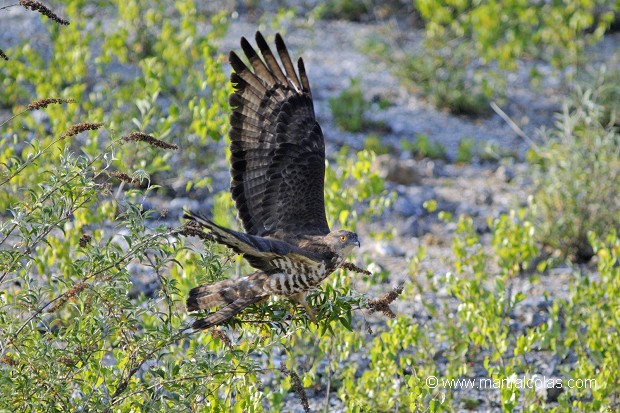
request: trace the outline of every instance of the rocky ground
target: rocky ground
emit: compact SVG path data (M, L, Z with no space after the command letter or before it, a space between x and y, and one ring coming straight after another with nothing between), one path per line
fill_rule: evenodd
M436 109L407 89L386 64L369 57L360 50L360 43L369 36L389 36L383 25L332 21L316 21L311 28L290 26L286 35L290 50L303 55L311 79L317 112L328 143L328 154L343 145L362 150L365 135L343 132L335 126L328 104L328 98L337 95L348 86L351 78L360 78L367 100L387 99L393 104L386 109L373 108L369 116L374 120L382 121L387 127L381 137L383 144L392 148L390 154L380 156L376 165L387 179L387 188L398 195L395 205L377 221L362 225L362 238L377 228L393 227L394 238L390 241L364 243L360 255L372 257L374 263L390 272L389 279L370 293L378 293L412 277L423 286L427 281L424 273L430 271L439 277L449 270L454 225L440 222L435 214L428 214L422 204L431 198L438 201L438 209L454 213L471 215L484 240L488 243L487 220L527 203L531 187L524 155L528 145L505 121L495 114L486 118L457 117ZM540 63L527 63L508 79L507 98L501 108L534 140L538 139L537 129L553 125L555 112L561 110L562 91L550 68ZM568 297L568 275L575 269L559 267L542 276L540 282L532 283L525 278L515 282L514 288L528 296L514 312L512 328L518 331L544 322L548 319L549 293L552 299ZM405 140L411 140L420 132L445 146L449 159L454 159L459 142L462 138L474 138L477 144L492 143L517 157L491 163L474 161L464 164L433 160L417 160L400 145ZM478 411L501 411L498 395L483 390L476 392L461 392L456 395L457 400L463 397L479 400ZM394 307L397 312L409 314L422 324L432 322L422 304L422 297L418 296L411 302L396 302ZM240 35L252 36L256 25L243 21L234 22L223 47L236 49ZM539 374L552 377L559 362L552 354L537 354L532 361L537 365ZM596 57L602 61L619 52L618 36L607 39L597 50ZM544 73L550 74L535 90L527 82L528 65L535 65ZM420 267L420 274L410 274L407 265L420 247L426 247L427 254ZM401 47L417 47L422 33L399 31L398 35ZM319 391L310 393L312 408L324 409L325 393ZM441 289L437 296L423 298L427 302L436 302L438 307L453 299ZM330 397L330 411L342 411L342 404L334 397ZM295 397L291 394L287 407L294 411L301 411ZM546 395L551 402L558 395L551 392Z
M529 145L498 115L481 118L458 117L436 109L407 89L386 64L369 57L360 50L359 44L369 36L387 36L384 25L331 21L316 21L312 28L289 26L286 37L290 50L303 55L310 76L318 116L328 142L328 154L343 145L362 150L365 135L343 132L335 126L327 101L347 87L351 78L360 78L367 100L387 99L393 104L386 109L373 108L369 116L384 123L387 127L381 137L383 144L392 148L391 154L380 156L376 165L387 179L387 188L398 195L395 205L377 221L362 225L362 238L377 228L393 227L394 238L390 241L364 243L360 255L370 256L377 265L388 270L390 275L384 284L373 289L377 293L412 277L423 286L426 281L425 272L430 271L439 277L449 270L454 225L440 222L435 214L428 214L422 204L429 199L437 200L439 209L458 215L467 214L473 217L476 226L485 241L489 241L487 220L517 207L526 205L531 188L524 156ZM561 110L562 89L550 68L541 63L527 63L508 79L507 99L502 107L510 118L516 122L529 137L537 141L539 128L553 126L555 112ZM576 269L566 267L551 270L535 284L524 278L516 281L513 287L527 296L514 312L512 328L517 331L543 323L548 319L550 300L568 297L568 275ZM454 159L459 142L462 138L474 138L477 144L492 143L517 157L491 163L474 161L464 164L433 160L417 160L400 145L403 140L411 140L420 132L439 142L447 149L448 159ZM477 411L501 411L498 394L491 395L483 390L477 392L460 392L455 398L467 397L481 401ZM395 302L395 311L415 317L421 324L430 322L419 295L413 302ZM256 27L251 23L240 21L234 23L223 46L236 49L240 35L251 37ZM620 52L618 36L611 36L594 51L597 62L603 62ZM537 365L539 374L552 377L559 362L552 354L537 354L532 361ZM550 74L537 89L527 83L528 66L535 64L543 73ZM428 250L420 268L420 274L410 274L406 265L422 245ZM419 45L421 32L397 32L402 47ZM311 408L324 409L325 395L320 391L311 394ZM443 290L436 296L423 298L427 302L451 302L451 297ZM331 396L330 411L342 411L341 403ZM292 394L287 406L293 411L301 411ZM546 397L551 402L557 395L551 390Z
M390 277L385 284L375 287L373 291L388 290L392 285L416 276L408 273L408 259L413 257L420 246L427 247L427 255L421 264L421 271L430 270L439 275L448 270L454 226L438 221L436 214L427 213L422 204L429 199L437 200L439 209L458 215L464 213L472 216L480 233L485 234L487 219L526 203L530 188L524 154L528 146L505 121L495 114L485 118L458 117L435 109L405 86L386 63L377 60L360 51L360 44L370 36L380 36L388 41L398 41L399 50L418 47L422 36L421 31L400 29L398 23L386 28L385 22L357 23L334 20L312 22L293 20L286 25L286 42L294 56L303 55L313 90L317 114L327 140L328 157L345 144L356 150L363 149L366 134L345 133L335 125L328 103L329 98L337 95L349 85L350 79L359 78L366 97L372 103L384 98L392 104L383 110L375 104L368 113L370 119L383 122L386 127L381 136L381 144L392 149L389 154L380 156L375 166L387 179L387 189L398 194L394 206L376 221L361 225L362 250L359 255L366 254L379 266L389 271ZM554 114L559 109L563 92L551 70L543 64L530 62L521 66L508 80L507 100L501 107L532 139L537 139L536 129L552 125ZM548 302L543 292L550 291L560 297L567 295L565 280L569 268L555 270L535 285L523 279L518 288L528 295L515 316L515 329L523 328L544 321ZM492 143L517 156L493 163L482 163L475 159L465 164L453 164L459 142L464 138L473 138L477 144ZM400 143L414 139L419 134L425 134L445 147L448 160L415 159ZM258 24L241 16L233 20L229 31L221 46L222 54L237 48L240 36L253 37ZM150 199L154 206L169 208L171 218L179 217L183 207L200 208L210 205L210 199L198 201L183 197L172 199L162 197ZM9 23L36 32L40 22L17 7L0 14L0 27ZM595 61L604 61L620 52L620 36L611 35L594 50ZM412 315L424 322L425 311L418 300L412 303L396 302L394 308L398 312ZM534 64L550 77L544 78L541 86L533 88L527 82L528 68ZM215 192L228 186L227 162L220 160L214 186ZM393 227L394 239L375 243L368 235L375 228ZM310 392L311 407L324 407L325 394ZM137 290L156 288L156 283L137 277ZM12 44L14 30L0 35L3 45ZM330 399L331 411L342 410L339 400L334 396ZM297 399L291 395L288 405L292 412L300 409ZM484 407L491 411L500 411L500 407L489 404ZM175 182L182 187L185 170ZM430 298L438 301L451 299L446 295ZM420 275L419 283L427 281Z

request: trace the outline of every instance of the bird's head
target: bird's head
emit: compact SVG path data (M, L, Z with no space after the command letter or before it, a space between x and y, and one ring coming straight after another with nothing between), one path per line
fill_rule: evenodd
M360 243L357 234L353 232L345 230L337 230L329 233L325 238L327 243L336 251L342 256L346 256L352 251L355 246L360 247Z

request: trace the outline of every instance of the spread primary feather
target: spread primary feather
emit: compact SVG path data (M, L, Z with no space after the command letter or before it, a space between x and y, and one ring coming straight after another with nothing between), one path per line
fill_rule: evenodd
M313 319L313 312L305 300L305 293L316 286L343 263L346 257L359 242L356 233L344 230L330 231L326 218L324 201L325 147L323 134L315 116L309 81L301 57L297 63L297 72L283 40L279 33L274 38L281 66L261 33L256 32L256 41L262 58L245 38L241 38L241 47L249 63L249 68L235 52L231 52L229 60L234 71L231 75L234 91L229 100L234 112L230 115L231 165L231 193L245 232L236 231L219 226L198 213L188 212L185 217L196 222L213 241L226 245L244 257L256 271L243 277L202 285L191 290L187 302L188 311L219 308L194 324L197 329L207 328L226 321L248 306L263 300L274 294L292 297L303 305Z

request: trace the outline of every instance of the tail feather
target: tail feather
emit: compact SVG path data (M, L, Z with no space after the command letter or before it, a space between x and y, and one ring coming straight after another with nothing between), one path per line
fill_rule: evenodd
M209 219L198 213L186 210L183 218L196 222L208 239L227 246L237 253L243 254L253 267L264 269L269 265L269 261L277 255L286 255L290 253L294 253L303 259L300 255L300 250L288 242L276 239L257 236L233 230L219 226Z
M184 213L184 218L198 223L202 228L206 230L205 234L207 234L209 238L218 243L223 244L231 248L238 253L256 252L251 239L245 234L222 227L216 224L209 219L197 213L185 210Z
M214 313L210 314L206 317L196 321L193 326L196 329L205 329L217 324L223 323L247 307L264 299L268 296L263 287L267 277L265 273L258 271L254 273L237 279L224 280L210 284L202 285L191 290L188 297L186 304L188 311L195 311L209 309L215 307L219 307Z
M234 284L236 280L226 280L214 283L202 285L192 289L189 294L186 304L188 311L197 311L201 309L208 309L217 306L227 304L239 298Z
M192 326L195 330L206 329L224 322L228 320L249 306L257 302L261 301L262 297L256 297L251 300L245 300L239 299L221 308L216 312L204 318L199 319L194 322Z

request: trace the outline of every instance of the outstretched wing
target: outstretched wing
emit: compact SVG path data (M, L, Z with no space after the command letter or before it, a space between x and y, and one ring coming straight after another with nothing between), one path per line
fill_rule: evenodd
M285 237L292 234L303 235L323 235L330 232L325 214L324 197L325 151L323 134L315 118L310 88L302 59L298 60L299 78L281 36L276 34L276 47L282 63L282 69L261 33L256 32L256 41L264 60L263 61L245 38L241 38L241 45L253 70L247 67L234 52L230 52L230 62L234 70L231 77L235 92L229 97L233 112L230 118L231 127L231 191L242 223L248 234L262 236Z

